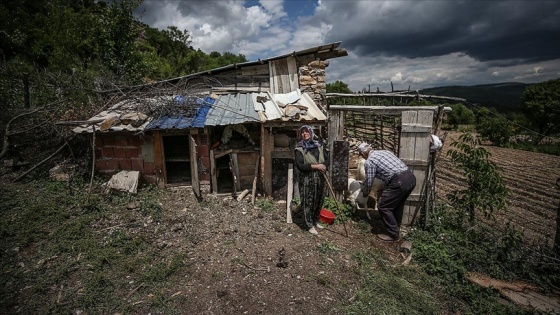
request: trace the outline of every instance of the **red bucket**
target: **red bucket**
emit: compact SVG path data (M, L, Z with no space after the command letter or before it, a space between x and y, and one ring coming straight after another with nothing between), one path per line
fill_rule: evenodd
M329 225L333 223L335 218L336 217L334 213L327 209L324 208L320 210L320 221L324 223Z

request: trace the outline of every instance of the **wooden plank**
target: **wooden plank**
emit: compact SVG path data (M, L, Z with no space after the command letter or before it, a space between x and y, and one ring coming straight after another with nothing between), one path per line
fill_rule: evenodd
M241 190L240 176L239 171L238 161L237 157L237 153L232 153L230 154L230 158L232 165L232 170L233 174L235 177L237 179L235 184L236 186L237 191Z
M411 221L412 223L414 213L415 213L417 208L421 208L423 204L423 201L419 200L407 200L403 209L403 215L401 223L401 225L406 226L410 225Z
M259 168L260 156L258 156L255 163L254 177L253 181L252 190L252 195L251 202L253 206L255 204L257 185Z
M154 162L155 172L157 177L158 187L164 187L166 183L167 176L166 175L166 170L164 160L165 162L165 158L163 150L163 143L161 133L155 129L154 134Z
M431 132L432 128L432 126L431 125L427 126L419 125L411 124L413 125L407 124L403 124L401 128L401 132L405 132L422 133L427 133Z
M217 179L216 164L214 154L214 150L210 150L210 168L212 191L213 193L217 193L218 192L217 183Z
M414 160L428 161L430 154L429 148L430 144L430 140L431 128L423 132L416 132L416 142L417 140ZM434 118L434 113L430 111L418 111L418 119L417 123L422 126L433 126Z
M262 153L261 158L261 182L263 186L264 193L269 196L273 195L272 194L272 154L271 154L273 146L273 136L269 134L268 130L262 125L261 142Z
M401 137L399 151L399 158L406 160L415 160L415 154L414 154L416 142L415 133L401 132ZM401 120L403 125L408 124L413 124L417 122L417 118L418 112L416 111L406 111L402 112L402 116Z
M267 63L268 62L263 62L263 64L262 65L248 66L241 69L241 71L242 75L246 76L247 75L269 75L269 67Z
M269 61L270 83L270 90L274 93L288 93L293 91L299 87L297 65L295 58L291 56L283 59Z
M297 61L296 61L295 57L291 56L287 58L287 63L288 73L287 78L289 81L289 92L296 91L299 87L299 81Z
M197 146L195 141L193 137L189 135L189 145L191 176L192 189L197 199L200 200L202 199L198 174L197 151Z
M424 161L401 159L403 158L400 159L408 166L422 166L427 168L430 162L428 161Z
M286 209L286 222L289 223L293 223L292 219L291 210L291 206L293 195L293 164L290 163L288 166L288 177L287 188Z

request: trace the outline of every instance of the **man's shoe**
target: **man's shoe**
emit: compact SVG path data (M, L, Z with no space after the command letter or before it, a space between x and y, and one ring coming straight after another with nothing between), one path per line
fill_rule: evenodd
M383 241L388 242L396 242L400 239L396 238L395 238L385 234L376 234L377 238Z
M308 230L311 234L315 235L319 235L318 234L317 230L313 227L312 227Z
M319 229L324 229L325 227L321 224L320 223L316 223L315 227Z

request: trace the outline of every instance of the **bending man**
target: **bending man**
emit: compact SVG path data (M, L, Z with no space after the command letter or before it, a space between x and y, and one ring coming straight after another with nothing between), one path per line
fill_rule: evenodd
M385 242L398 241L400 238L400 226L402 219L405 201L416 186L416 179L414 175L402 161L391 152L386 150L373 150L371 146L364 142L359 145L358 150L359 154L366 160L365 165L366 178L363 183L362 193L365 197L369 196L374 180L376 177L382 180L385 184L385 188L379 200L378 209L382 217L384 225L387 230L387 234L378 234L377 237Z

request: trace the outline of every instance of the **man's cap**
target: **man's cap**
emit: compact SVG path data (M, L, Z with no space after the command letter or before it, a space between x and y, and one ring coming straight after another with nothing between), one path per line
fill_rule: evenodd
M365 152L366 151L372 147L368 144L369 143L364 142L360 144L357 149L359 153Z

